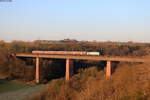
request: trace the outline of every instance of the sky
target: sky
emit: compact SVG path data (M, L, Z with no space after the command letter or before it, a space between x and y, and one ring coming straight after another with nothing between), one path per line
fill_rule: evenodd
M36 40L60 40L68 38L72 39L94 41L92 40L101 41L117 41L124 42L128 41L141 42L150 42L150 0L12 0L12 2L4 2L5 0L0 1L0 40L10 41L15 40L31 41Z

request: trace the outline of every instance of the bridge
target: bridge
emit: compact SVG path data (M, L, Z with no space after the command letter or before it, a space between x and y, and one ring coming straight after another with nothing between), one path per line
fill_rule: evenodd
M114 61L121 62L137 62L141 63L150 62L148 59L133 57L117 57L101 56L97 56L81 55L57 55L51 54L53 55L47 54L31 54L19 53L14 55L16 56L14 57L20 57L18 58L23 57L32 58L36 58L36 73L35 77L36 83L39 83L40 81L40 59L42 58L46 58L61 59L65 59L66 61L66 74L65 76L66 80L70 80L70 79L73 74L73 60L93 60L102 61L106 61L106 76L109 76L107 77L111 76L112 72L112 62L116 62Z

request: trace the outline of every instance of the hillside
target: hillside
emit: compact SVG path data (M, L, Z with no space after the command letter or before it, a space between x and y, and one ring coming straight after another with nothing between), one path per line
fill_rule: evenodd
M33 100L150 100L150 64L120 64L113 75L109 78L105 76L103 71L99 71L96 67L92 67L84 70L80 70L78 74L74 75L71 81L66 83L63 79L54 80L50 82L46 90L46 88L45 87L45 92L41 93L42 94L37 96L32 99Z
M32 100L150 100L150 64L146 64L124 63L120 63L118 67L115 71L111 77L105 77L105 69L103 70L105 66L106 62L101 61L93 61L75 60L74 63L75 70L74 71L74 75L70 81L66 82L64 78L65 76L65 60L57 59L43 59L41 64L43 69L41 73L43 74L42 78L41 83L46 83L49 85L45 88L43 92L38 91L39 95L32 98ZM109 56L132 57L143 57L148 56L144 59L150 59L149 55L150 55L150 43L128 43L110 42L102 43L98 42L94 43L90 42L79 42L75 43L69 42L61 42L47 43L49 44L38 42L31 42L15 41L8 43L1 41L0 44L0 72L1 78L6 78L7 81L16 80L27 83L30 82L34 82L35 76L35 59L29 58L22 58L16 59L9 55L13 53L30 53L34 50L45 50L54 51L52 50L61 51L59 50L66 51L95 51L103 53L99 56Z

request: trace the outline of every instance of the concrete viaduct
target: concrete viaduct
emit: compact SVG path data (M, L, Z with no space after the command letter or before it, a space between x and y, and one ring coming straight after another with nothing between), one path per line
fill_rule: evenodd
M29 54L19 53L21 54L17 54L14 56L21 58L19 57L35 58L36 58L36 73L35 77L36 83L39 83L40 81L40 59L42 58L46 58L61 59L65 59L66 61L66 74L65 76L66 80L70 80L70 79L73 74L73 60L93 60L104 61L108 62L106 64L106 76L109 76L107 77L111 76L112 72L112 65L111 67L112 62L117 61L122 62L120 61L127 62L138 62L145 63L143 62L148 62L150 61L143 58L125 57L116 57L100 56L95 56L79 55L57 55L41 54Z

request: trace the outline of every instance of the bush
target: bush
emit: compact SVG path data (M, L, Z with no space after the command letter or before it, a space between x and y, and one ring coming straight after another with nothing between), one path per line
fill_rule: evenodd
M121 64L120 67L118 67L115 73L110 77L108 78L103 75L102 76L103 72L98 72L96 68L94 67L88 69L82 70L81 70L79 74L75 75L74 76L71 80L71 81L66 83L63 79L59 80L55 80L49 83L48 90L41 96L44 96L45 100L149 100L150 98L150 84L149 86L150 80L150 64L138 64L140 65Z

